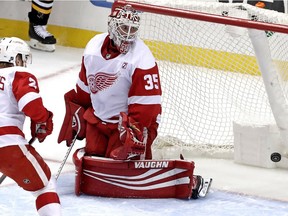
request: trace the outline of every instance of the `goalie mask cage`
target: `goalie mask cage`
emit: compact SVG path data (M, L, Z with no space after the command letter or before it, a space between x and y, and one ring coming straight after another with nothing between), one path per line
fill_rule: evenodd
M158 136L153 146L154 154L158 151L158 157L179 157L179 153L183 153L187 157L196 155L223 158L233 158L233 122L238 121L252 124L276 124L284 129L288 127L288 121L286 107L288 60L288 36L287 15L279 12L258 8L247 4L189 1L168 1L136 0L134 1L116 1L113 7L129 4L141 12L141 19L140 36L150 48L156 59L159 68L163 94L162 103L162 113ZM266 83L261 74L261 63L263 70L267 72ZM270 85L275 85L277 90L273 89L271 94L267 93ZM259 29L253 33L250 29Z

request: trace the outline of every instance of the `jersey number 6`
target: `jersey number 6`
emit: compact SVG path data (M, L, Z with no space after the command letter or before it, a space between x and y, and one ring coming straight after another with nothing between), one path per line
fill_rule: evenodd
M0 76L0 90L4 90L4 85L5 77Z

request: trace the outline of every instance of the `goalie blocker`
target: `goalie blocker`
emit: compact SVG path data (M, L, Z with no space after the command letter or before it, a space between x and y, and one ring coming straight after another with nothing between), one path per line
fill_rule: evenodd
M106 158L91 156L85 156L84 148L75 151L73 158L76 170L75 181L75 194L78 195L83 194L107 197L120 198L166 198L195 199L199 197L205 197L209 190L212 180L213 179L203 179L201 176L193 175L194 167L194 161L178 160L115 160Z

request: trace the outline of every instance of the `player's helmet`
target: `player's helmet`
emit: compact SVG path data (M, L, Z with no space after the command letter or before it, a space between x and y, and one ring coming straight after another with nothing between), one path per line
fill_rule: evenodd
M2 62L13 63L15 67L16 65L15 60L16 62L16 56L21 53L24 66L29 63L30 65L32 60L32 55L30 49L30 48L25 41L16 37L5 37L0 40L0 62Z
M128 5L127 5L122 8L118 8L114 9L109 17L108 22L108 30L109 36L113 41L115 45L117 48L121 53L126 54L137 37L139 28L140 26L140 18L138 13L132 6Z

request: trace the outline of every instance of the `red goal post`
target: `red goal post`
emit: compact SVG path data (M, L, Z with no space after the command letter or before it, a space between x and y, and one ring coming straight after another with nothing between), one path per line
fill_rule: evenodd
M154 156L162 158L176 158L181 152L185 156L204 156L222 158L233 158L235 125L261 125L274 124L281 128L281 135L284 141L288 140L288 115L287 106L288 87L286 82L288 78L288 19L287 14L255 7L248 4L189 1L181 1L181 4L164 1L140 0L126 1L120 0L114 2L113 7L129 4L141 12L141 23L140 36L150 48L154 55L159 66L163 95L162 103L163 107L162 117L158 137L154 144ZM269 84L273 83L277 87L270 88Z
M113 5L112 9L128 4L132 5L135 9L140 11L171 16L186 18L217 23L242 27L258 29L260 30L273 31L283 33L288 33L288 22L286 25L269 23L264 22L238 18L233 17L223 16L206 13L189 10L175 8L164 6L150 4L134 1L116 0ZM251 7L250 5L246 5L246 7ZM217 3L220 4L226 4L224 3ZM238 3L237 6L242 4ZM236 3L235 5L234 7L236 7ZM208 4L210 3L205 3Z

